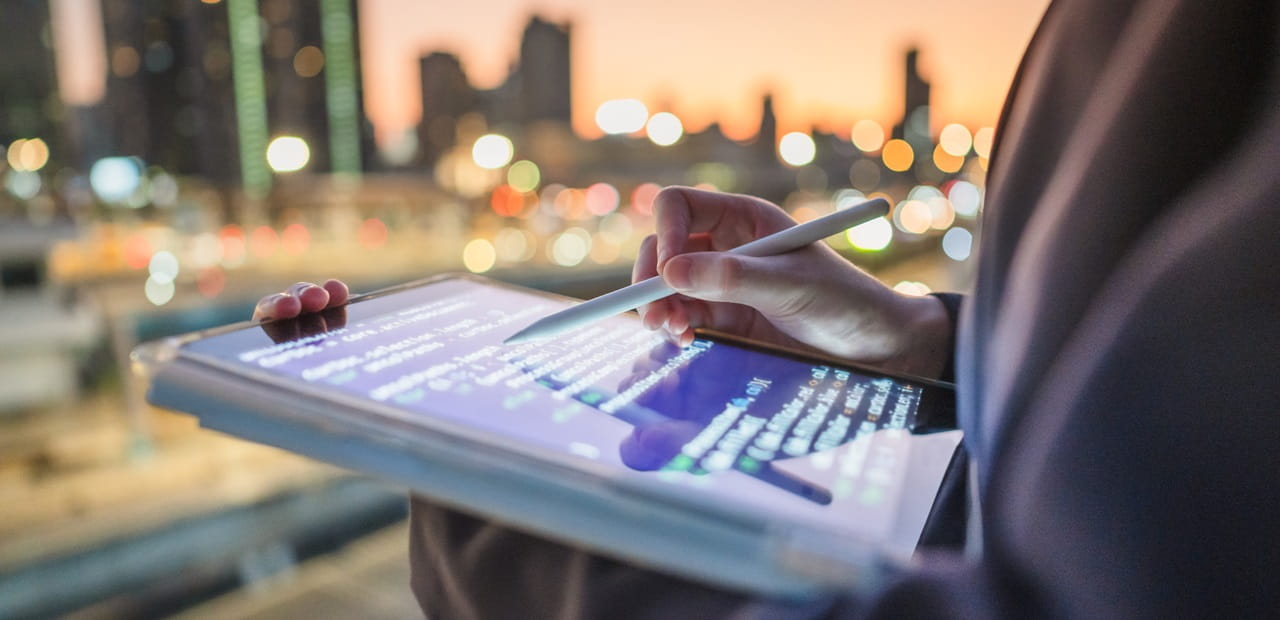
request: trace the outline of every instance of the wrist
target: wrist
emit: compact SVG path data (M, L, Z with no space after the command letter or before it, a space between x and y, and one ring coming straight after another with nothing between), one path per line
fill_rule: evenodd
M953 349L954 327L951 317L942 301L930 295L916 297L901 295L897 305L901 322L899 332L902 337L898 353L884 365L887 369L927 378L940 378L948 366Z

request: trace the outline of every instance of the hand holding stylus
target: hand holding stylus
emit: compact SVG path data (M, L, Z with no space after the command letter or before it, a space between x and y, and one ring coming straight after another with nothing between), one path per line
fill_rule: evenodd
M899 294L862 271L823 243L814 243L789 253L760 257L744 256L724 251L796 225L793 219L777 206L758 198L676 187L663 190L655 201L657 233L644 241L633 272L633 283L658 275L680 294L651 303L639 310L646 327L664 329L683 344L692 340L692 328L710 328L792 348L811 349L863 363L925 376L937 376L945 365L950 339L950 322L937 299Z

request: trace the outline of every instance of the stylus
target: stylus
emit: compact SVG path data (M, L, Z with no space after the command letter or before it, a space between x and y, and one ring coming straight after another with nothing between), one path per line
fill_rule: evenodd
M515 344L553 336L632 309L668 296L675 293L659 275L600 296L538 320L505 340L505 344ZM884 198L877 198L834 213L778 232L729 250L730 253L757 257L777 255L798 249L888 213L890 206Z

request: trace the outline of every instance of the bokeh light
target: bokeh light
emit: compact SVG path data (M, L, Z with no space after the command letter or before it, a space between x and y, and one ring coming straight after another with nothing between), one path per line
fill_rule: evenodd
M478 138L474 143L472 149L472 156L474 163L482 168L491 170L501 168L511 161L514 154L514 147L510 139L500 134L487 134Z
M495 264L497 255L493 244L485 239L473 239L466 244L463 251L463 263L468 270L474 273L482 273L491 269Z
M171 282L175 279L179 272L179 261L173 253L165 250L154 253L149 262L148 267L150 278L160 283L166 283Z
M981 202L981 193L975 184L965 181L955 181L948 189L948 197L957 215L968 217L973 217L978 213Z
M282 173L295 172L306 166L310 159L310 148L305 140L296 136L279 136L269 143L266 154L268 164L275 172Z
M278 236L274 229L268 226L263 225L255 228L250 237L249 244L251 252L257 257L262 258L270 257L275 251L276 246L278 242Z
M956 261L965 261L970 257L972 250L973 235L967 229L957 227L949 230L943 235L942 242L942 248L945 255L949 258Z
M982 127L973 135L973 150L980 158L989 158L993 147L994 137L994 129L990 127Z
M657 195L661 191L661 187L654 183L643 183L634 189L631 196L631 203L634 209L639 213L643 215L651 215L653 212L654 201Z
M281 233L281 244L283 249L286 254L295 255L300 255L306 252L310 244L310 234L306 227L300 223L294 223L287 226Z
M386 226L379 218L368 218L362 222L357 234L358 242L363 246L367 248L376 248L380 247L386 243L388 236L388 231Z
M490 206L495 213L502 216L511 217L518 215L524 206L524 198L521 192L509 185L503 184L495 188L491 195Z
M882 157L885 167L893 171L902 172L910 169L914 161L914 153L910 145L906 141L899 139L894 139L887 142L882 149Z
M945 126L939 134L939 145L945 153L954 157L963 157L967 155L973 143L972 135L966 127L956 122Z
M135 233L126 238L123 245L123 255L126 265L130 268L136 270L141 269L148 266L154 253L151 243L143 233Z
M587 188L585 195L586 208L591 213L598 216L609 214L617 208L619 203L619 194L616 188L607 183L596 183Z
M649 116L647 108L644 103L636 99L619 99L606 101L598 107L595 116L597 126L605 133L611 135L629 134L644 128Z
M315 46L308 45L299 49L294 56L293 61L293 68L298 75L306 78L313 77L319 74L323 68L325 63L325 59L323 51L319 48Z
M89 178L90 185L95 194L102 200L109 203L120 203L130 198L139 189L142 178L142 168L138 159L127 157L107 157L97 161L91 166Z
M535 252L536 238L530 232L511 227L504 227L495 234L494 244L497 257L505 262L523 262L532 258Z
M203 297L210 299L217 297L225 288L226 280L225 272L217 266L204 269L197 274L197 289Z
M5 188L14 196L22 200L31 200L39 194L43 184L39 175L34 172L23 170L11 170L5 176Z
M932 157L934 165L939 171L950 174L958 172L962 167L964 163L964 158L950 154L944 149L943 145L940 144L935 147Z
M850 167L849 176L850 182L854 187L864 191L873 191L880 184L881 174L880 166L868 159L861 159L854 162Z
M147 280L144 286L144 291L146 299L155 306L163 306L173 299L175 291L175 286L172 279L167 280L159 279L153 273Z
M571 228L556 236L549 247L549 257L555 264L566 267L571 267L580 264L587 256L590 250L591 239L589 234L582 228Z
M778 153L781 159L789 165L797 167L807 165L814 160L816 153L816 144L810 135L800 132L790 132L782 137L778 146Z
M668 146L677 143L683 135L684 131L683 125L679 118L668 112L661 112L651 116L646 125L646 132L650 140L655 144L661 146Z
M851 140L856 147L862 151L868 153L877 151L883 147L885 140L885 132L882 126L874 120L865 119L857 122L853 127L851 133Z
M925 200L930 209L931 215L930 227L937 230L945 230L953 225L955 218L955 212L948 199L938 196Z
M889 246L893 237L893 228L889 221L883 217L879 217L849 229L846 233L847 240L854 248L865 251L878 251L883 250Z
M915 234L922 234L930 230L932 219L932 212L928 204L920 200L908 200L899 204L894 212L894 219L899 229L905 232Z
M518 192L532 192L536 190L541 180L541 173L539 168L534 162L526 160L521 160L512 164L507 173L507 183Z
M7 151L7 160L11 168L17 171L23 171L36 172L43 168L49 160L49 148L43 139L37 138L30 139L18 139L10 144Z

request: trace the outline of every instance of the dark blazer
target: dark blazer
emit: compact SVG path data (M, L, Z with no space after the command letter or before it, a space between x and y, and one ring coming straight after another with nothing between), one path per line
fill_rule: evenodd
M1051 5L1026 54L1003 113L988 186L975 291L962 305L956 368L961 419L972 466L968 551L927 554L921 566L870 598L834 598L799 608L752 600L624 565L414 502L413 536L414 586L424 609L438 617L940 617L1228 617L1280 615L1280 44L1280 13L1274 0L1061 0Z

